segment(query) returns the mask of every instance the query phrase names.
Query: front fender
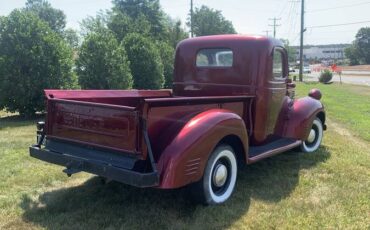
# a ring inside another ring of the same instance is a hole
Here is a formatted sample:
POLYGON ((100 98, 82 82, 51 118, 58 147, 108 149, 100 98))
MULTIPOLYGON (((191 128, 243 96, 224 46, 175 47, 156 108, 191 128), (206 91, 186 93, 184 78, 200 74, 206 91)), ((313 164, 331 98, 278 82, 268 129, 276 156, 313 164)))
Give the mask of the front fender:
MULTIPOLYGON (((289 120, 286 127, 285 132, 286 132, 284 136, 296 139, 303 140, 307 138, 312 125, 313 120, 320 114, 325 118, 325 112, 324 107, 320 101, 310 97, 304 97, 294 101, 293 105, 290 109, 289 116, 289 120)), ((325 121, 323 119, 323 124, 325 121)))
POLYGON ((230 111, 221 109, 214 109, 200 113, 189 120, 172 141, 165 149, 162 153, 158 161, 157 167, 161 176, 159 188, 178 188, 201 179, 207 161, 213 150, 224 137, 231 135, 237 136, 242 141, 245 152, 248 150, 248 137, 244 121, 236 114, 230 111))

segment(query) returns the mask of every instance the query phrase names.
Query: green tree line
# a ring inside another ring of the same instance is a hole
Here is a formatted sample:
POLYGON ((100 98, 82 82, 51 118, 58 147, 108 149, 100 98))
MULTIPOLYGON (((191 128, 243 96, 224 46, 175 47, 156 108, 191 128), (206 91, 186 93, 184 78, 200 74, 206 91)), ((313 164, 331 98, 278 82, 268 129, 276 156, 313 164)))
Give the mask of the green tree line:
POLYGON ((370 64, 370 27, 365 27, 360 29, 356 35, 355 40, 350 47, 349 47, 345 49, 345 53, 346 57, 350 60, 350 64, 353 65, 366 64, 370 64))
MULTIPOLYGON (((180 20, 176 20, 167 15, 162 9, 159 0, 112 0, 113 5, 110 10, 98 13, 95 17, 89 17, 83 20, 79 32, 66 27, 66 16, 63 11, 56 9, 46 0, 28 0, 23 8, 13 10, 9 15, 0 18, 0 109, 5 109, 11 112, 18 112, 22 115, 29 116, 44 110, 44 100, 43 89, 47 88, 62 89, 155 89, 172 88, 174 54, 177 43, 189 36, 180 20)), ((193 20, 194 26, 194 31, 197 36, 228 33, 236 33, 232 23, 224 18, 220 11, 203 6, 195 9, 193 20)))

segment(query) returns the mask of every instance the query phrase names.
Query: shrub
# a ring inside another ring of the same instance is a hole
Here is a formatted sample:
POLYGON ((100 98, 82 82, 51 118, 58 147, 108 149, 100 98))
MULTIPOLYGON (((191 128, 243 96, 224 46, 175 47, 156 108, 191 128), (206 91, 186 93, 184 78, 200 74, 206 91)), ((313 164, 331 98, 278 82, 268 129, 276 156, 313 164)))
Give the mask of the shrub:
POLYGON ((163 42, 159 42, 157 46, 160 51, 160 54, 164 70, 164 88, 172 88, 173 79, 174 71, 174 53, 175 51, 173 47, 167 43, 163 42))
POLYGON ((331 71, 326 69, 327 70, 323 70, 320 74, 319 78, 319 82, 326 84, 330 82, 332 80, 333 74, 331 71))
POLYGON ((78 59, 76 63, 77 67, 77 73, 79 77, 79 84, 84 89, 127 89, 131 88, 133 82, 128 59, 125 50, 108 30, 106 33, 90 33, 85 39, 81 47, 78 59))
POLYGON ((69 88, 73 86, 74 82, 72 71, 72 50, 61 37, 52 30, 47 24, 34 14, 26 11, 14 10, 8 16, 1 19, 0 30, 0 109, 5 109, 11 112, 18 112, 22 115, 27 116, 31 116, 37 111, 42 111, 44 108, 44 98, 43 89, 48 88, 69 88))
POLYGON ((157 47, 148 39, 139 34, 134 33, 126 35, 123 43, 130 61, 130 66, 132 73, 134 81, 133 87, 137 89, 159 89, 163 87, 164 79, 164 73, 163 66, 159 52, 157 47))

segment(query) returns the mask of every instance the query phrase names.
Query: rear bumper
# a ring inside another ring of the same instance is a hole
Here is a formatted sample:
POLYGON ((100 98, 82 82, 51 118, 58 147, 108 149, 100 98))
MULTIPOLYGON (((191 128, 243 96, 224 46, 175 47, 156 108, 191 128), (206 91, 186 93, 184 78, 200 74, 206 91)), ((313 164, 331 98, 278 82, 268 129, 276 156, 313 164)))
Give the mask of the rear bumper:
POLYGON ((72 155, 68 154, 64 154, 36 146, 32 146, 29 148, 30 152, 30 156, 51 163, 66 167, 65 173, 69 174, 69 175, 77 172, 82 171, 90 173, 111 179, 120 182, 130 185, 138 187, 153 187, 158 186, 159 182, 159 175, 157 172, 143 173, 138 172, 118 167, 113 165, 106 162, 98 161, 94 159, 90 159, 72 155))

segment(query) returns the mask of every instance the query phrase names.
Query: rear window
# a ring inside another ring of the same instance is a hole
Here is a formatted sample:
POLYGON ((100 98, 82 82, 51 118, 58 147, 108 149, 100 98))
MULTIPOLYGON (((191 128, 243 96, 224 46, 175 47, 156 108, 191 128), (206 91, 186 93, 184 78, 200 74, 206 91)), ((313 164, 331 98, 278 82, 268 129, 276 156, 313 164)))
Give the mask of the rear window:
POLYGON ((233 64, 233 54, 232 50, 223 48, 214 48, 210 49, 204 49, 200 50, 197 54, 196 61, 196 66, 199 67, 231 67, 233 64))

